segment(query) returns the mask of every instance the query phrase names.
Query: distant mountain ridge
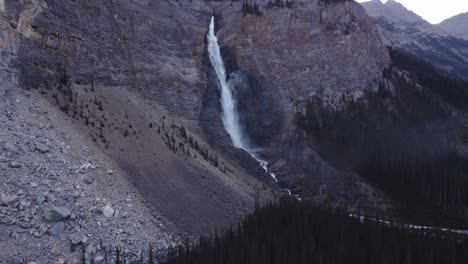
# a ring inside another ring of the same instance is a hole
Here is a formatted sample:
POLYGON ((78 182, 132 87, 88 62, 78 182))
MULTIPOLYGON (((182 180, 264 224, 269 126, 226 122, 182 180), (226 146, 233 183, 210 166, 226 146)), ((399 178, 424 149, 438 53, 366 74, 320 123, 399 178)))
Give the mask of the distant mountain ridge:
POLYGON ((367 2, 361 3, 368 13, 374 20, 381 33, 383 39, 386 45, 405 50, 420 58, 430 62, 436 66, 457 76, 463 78, 468 79, 468 41, 450 34, 440 27, 431 24, 413 12, 409 10, 395 0, 389 0, 384 4, 379 0, 375 0, 367 2))
POLYGON ((447 19, 438 24, 438 27, 451 34, 454 36, 468 40, 468 12, 465 12, 447 19))

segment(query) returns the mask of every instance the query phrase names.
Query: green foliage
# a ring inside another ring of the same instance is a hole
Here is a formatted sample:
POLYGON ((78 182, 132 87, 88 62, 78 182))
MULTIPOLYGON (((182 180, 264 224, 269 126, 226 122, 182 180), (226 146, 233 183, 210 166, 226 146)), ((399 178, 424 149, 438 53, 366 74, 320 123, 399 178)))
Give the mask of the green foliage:
POLYGON ((451 111, 446 106, 446 102, 458 107, 464 108, 455 98, 464 94, 452 91, 448 86, 455 87, 464 82, 449 78, 426 65, 419 69, 419 64, 405 54, 392 51, 395 62, 393 66, 384 72, 385 82, 381 84, 378 92, 368 92, 359 100, 354 100, 343 94, 340 104, 345 108, 339 110, 328 107, 319 97, 311 99, 307 105, 305 113, 298 114, 296 121, 300 127, 315 139, 318 151, 328 160, 343 168, 353 170, 406 206, 401 212, 406 218, 429 225, 447 225, 459 227, 466 227, 467 223, 466 209, 468 205, 468 160, 458 156, 452 148, 452 144, 458 144, 463 136, 462 123, 452 117, 451 111), (402 74, 402 69, 406 69, 406 74, 402 74), (390 80, 393 85, 387 85, 390 80))
POLYGON ((180 133, 180 136, 185 140, 187 139, 187 135, 185 127, 182 125, 181 125, 179 129, 180 133))
POLYGON ((155 260, 153 251, 153 247, 151 245, 149 249, 149 254, 148 258, 149 260, 149 264, 155 264, 155 260))
POLYGON ((115 264, 123 264, 122 260, 121 259, 121 252, 119 247, 116 247, 115 260, 115 264))
POLYGON ((243 0, 242 9, 242 13, 245 15, 249 14, 257 16, 262 16, 262 12, 261 12, 259 4, 255 1, 255 2, 252 0, 243 0))
POLYGON ((351 263, 387 264, 400 263, 468 263, 467 238, 460 235, 447 233, 443 234, 433 232, 410 229, 400 226, 385 224, 381 222, 361 220, 357 218, 349 217, 349 213, 343 209, 320 206, 316 204, 307 202, 299 202, 290 198, 283 198, 277 203, 270 204, 250 215, 234 230, 229 230, 221 234, 216 233, 209 237, 202 237, 196 245, 181 247, 171 250, 168 254, 167 264, 212 263, 234 264, 238 263, 249 264, 293 263, 297 264, 306 263, 334 264, 351 263))
POLYGON ((452 152, 427 160, 410 160, 406 154, 386 153, 382 150, 373 158, 364 163, 358 170, 361 175, 370 181, 393 195, 399 200, 405 202, 412 207, 418 207, 433 211, 432 218, 441 217, 446 218, 440 220, 456 227, 458 222, 464 223, 465 210, 468 206, 468 160, 461 157, 454 152, 452 152))
POLYGON ((84 244, 82 247, 81 262, 82 264, 86 264, 86 260, 85 249, 84 244))
POLYGON ((403 51, 391 48, 389 48, 390 53, 393 64, 399 68, 410 72, 415 80, 436 93, 447 102, 461 110, 468 111, 468 81, 455 78, 448 73, 436 69, 429 63, 423 61, 403 51))
POLYGON ((269 0, 268 5, 267 3, 267 8, 271 8, 275 7, 282 8, 292 8, 293 4, 293 0, 269 0))

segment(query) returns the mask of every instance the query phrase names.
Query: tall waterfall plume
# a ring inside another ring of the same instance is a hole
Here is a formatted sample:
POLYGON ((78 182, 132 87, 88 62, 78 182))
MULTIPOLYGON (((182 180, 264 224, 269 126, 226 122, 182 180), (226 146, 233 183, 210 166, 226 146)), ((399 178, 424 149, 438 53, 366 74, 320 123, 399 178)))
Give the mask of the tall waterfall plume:
MULTIPOLYGON (((276 175, 268 170, 268 162, 259 157, 259 152, 257 148, 249 144, 248 136, 246 134, 240 121, 238 114, 237 103, 233 91, 233 86, 227 79, 225 66, 221 55, 220 48, 218 44, 218 40, 215 34, 215 29, 214 18, 212 16, 209 31, 207 36, 208 42, 208 51, 210 60, 215 70, 219 83, 221 91, 221 96, 220 100, 223 112, 222 115, 223 124, 226 130, 231 137, 232 143, 235 147, 243 149, 249 153, 273 179, 277 182, 276 175)), ((291 191, 287 189, 284 190, 291 195, 292 195, 291 191)), ((293 195, 298 199, 301 200, 297 195, 293 195)))
MULTIPOLYGON (((217 75, 221 91, 221 97, 220 99, 223 111, 222 116, 223 123, 226 130, 231 137, 232 143, 235 147, 243 149, 249 153, 252 157, 256 159, 263 168, 268 172, 267 166, 267 162, 259 158, 258 151, 253 147, 248 144, 249 141, 239 120, 237 105, 232 89, 234 88, 227 79, 225 67, 221 55, 217 38, 215 34, 214 18, 212 16, 209 31, 207 36, 209 57, 217 75)), ((277 181, 276 177, 273 173, 269 173, 275 181, 277 181)))
POLYGON ((227 79, 224 63, 221 56, 220 49, 217 38, 215 34, 214 21, 214 16, 211 20, 209 32, 207 37, 208 41, 208 51, 211 62, 216 72, 221 90, 221 97, 220 99, 223 111, 222 116, 223 124, 231 139, 234 146, 248 151, 247 141, 242 127, 239 120, 237 108, 237 104, 235 100, 231 86, 227 79))

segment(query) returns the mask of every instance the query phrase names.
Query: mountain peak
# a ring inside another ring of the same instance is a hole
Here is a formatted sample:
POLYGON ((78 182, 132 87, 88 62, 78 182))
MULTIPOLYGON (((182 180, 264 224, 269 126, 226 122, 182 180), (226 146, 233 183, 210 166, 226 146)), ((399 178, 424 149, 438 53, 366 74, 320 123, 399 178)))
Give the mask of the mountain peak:
POLYGON ((437 26, 443 30, 447 32, 456 37, 462 38, 468 40, 468 27, 465 25, 468 25, 468 12, 465 12, 452 17, 443 21, 439 24, 437 26))
POLYGON ((394 0, 389 0, 384 4, 387 5, 395 5, 404 6, 402 4, 394 0))
POLYGON ((389 8, 400 9, 405 12, 410 12, 415 15, 419 17, 418 15, 413 12, 409 10, 402 4, 401 3, 394 0, 389 0, 383 5, 389 8))
POLYGON ((445 21, 438 25, 431 24, 413 12, 409 10, 400 3, 394 0, 390 0, 383 4, 379 4, 378 1, 364 2, 362 4, 369 16, 373 18, 381 32, 386 45, 406 50, 419 57, 424 58, 430 61, 435 61, 436 66, 447 71, 451 71, 455 72, 461 77, 468 79, 466 62, 468 61, 468 54, 458 47, 468 47, 468 43, 463 38, 468 39, 468 13, 462 14, 445 21))
POLYGON ((434 27, 420 16, 407 8, 399 2, 394 0, 388 0, 384 5, 379 0, 361 3, 371 17, 379 17, 384 18, 389 22, 400 25, 404 25, 406 27, 417 28, 424 31, 430 31, 437 34, 444 34, 439 30, 434 31, 434 27), (380 4, 376 3, 380 2, 380 4))

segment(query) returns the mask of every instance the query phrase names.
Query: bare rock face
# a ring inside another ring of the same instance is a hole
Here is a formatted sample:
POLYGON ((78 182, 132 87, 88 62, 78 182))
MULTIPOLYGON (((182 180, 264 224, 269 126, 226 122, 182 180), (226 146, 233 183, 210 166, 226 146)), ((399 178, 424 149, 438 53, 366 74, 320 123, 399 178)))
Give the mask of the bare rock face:
MULTIPOLYGON (((220 225, 232 225, 253 207, 256 190, 261 186, 266 198, 276 193, 254 176, 260 167, 248 171, 243 167, 257 165, 247 154, 225 146, 230 144, 221 122, 217 82, 206 53, 206 36, 210 19, 214 13, 223 56, 236 91, 242 118, 254 144, 260 147, 272 170, 278 174, 282 185, 306 197, 356 202, 361 190, 357 177, 344 175, 328 164, 313 150, 308 139, 296 126, 295 117, 311 96, 319 95, 328 99, 331 106, 344 93, 359 97, 365 89, 377 89, 383 70, 389 63, 389 56, 372 21, 361 6, 351 1, 324 6, 315 0, 296 0, 291 8, 268 7, 268 0, 259 1, 263 16, 245 15, 241 12, 242 1, 213 1, 195 0, 161 1, 140 0, 92 1, 33 0, 17 1, 0 1, 0 25, 2 32, 0 36, 0 74, 15 84, 27 89, 36 89, 64 112, 77 128, 77 134, 85 135, 118 164, 154 209, 169 219, 179 232, 204 233, 220 225), (205 143, 211 139, 229 150, 221 151, 205 143)), ((51 147, 37 148, 36 154, 46 157, 56 152, 51 147)), ((93 188, 101 183, 98 178, 85 188, 93 188)), ((101 214, 116 217, 118 210, 101 214)), ((0 82, 0 93, 6 90, 0 82)), ((86 165, 79 170, 90 169, 86 165)))
POLYGON ((443 21, 440 24, 436 25, 440 28, 456 37, 461 38, 468 40, 468 12, 463 13, 450 18, 443 21))
POLYGON ((384 4, 379 0, 372 1, 361 3, 367 12, 374 20, 381 33, 386 45, 405 50, 421 58, 426 60, 443 69, 463 78, 468 78, 468 41, 458 36, 446 32, 443 27, 431 24, 407 9, 399 3, 393 0, 389 0, 384 4))
POLYGON ((132 85, 172 111, 189 118, 196 118, 200 109, 200 99, 204 86, 204 74, 200 66, 204 51, 204 36, 209 18, 210 9, 201 1, 188 2, 156 1, 118 1, 97 3, 93 1, 58 1, 29 0, 20 2, 14 1, 6 1, 4 8, 10 23, 4 26, 7 34, 3 35, 5 49, 17 56, 15 68, 18 73, 14 76, 25 88, 39 88, 50 89, 66 77, 80 83, 96 83, 119 86, 132 85))
MULTIPOLYGON (((0 77, 11 82, 0 82, 0 96, 20 87, 27 89, 59 108, 72 123, 77 135, 84 135, 122 168, 129 181, 136 186, 155 211, 164 215, 180 234, 196 235, 209 232, 216 227, 234 225, 246 213, 254 208, 255 190, 266 184, 248 173, 238 164, 222 157, 224 153, 216 152, 207 144, 198 124, 207 93, 206 54, 205 42, 212 9, 205 0, 160 1, 140 0, 95 1, 91 0, 63 1, 59 0, 30 0, 22 1, 6 0, 0 7, 0 77)), ((45 158, 55 153, 51 146, 36 144, 30 148, 45 158)), ((100 185, 97 175, 95 179, 90 179, 86 176, 77 178, 89 188, 100 185)), ((274 193, 269 187, 264 187, 265 198, 274 193)), ((213 115, 214 123, 220 122, 219 111, 213 115)), ((112 220, 122 211, 116 209, 112 220)), ((127 208, 134 208, 134 204, 129 203, 127 208)), ((101 212, 92 217, 103 216, 101 212)), ((86 165, 82 170, 90 169, 86 165)))
POLYGON ((353 202, 359 191, 351 186, 357 184, 358 179, 353 176, 345 176, 324 161, 312 148, 308 138, 296 126, 295 117, 311 96, 320 95, 328 99, 331 106, 344 94, 351 94, 359 97, 363 91, 376 89, 382 77, 382 71, 390 63, 388 53, 371 18, 367 16, 364 9, 360 5, 349 1, 328 5, 321 4, 317 1, 295 1, 291 8, 282 8, 268 5, 268 1, 260 1, 262 16, 242 14, 240 2, 214 4, 217 26, 217 33, 223 55, 231 81, 234 85, 241 115, 253 144, 258 146, 270 164, 270 170, 276 174, 282 186, 289 189, 305 198, 327 199, 339 202, 352 197, 353 202))
POLYGON ((255 98, 256 102, 246 103, 248 132, 258 141, 266 135, 276 135, 291 123, 292 114, 295 108, 301 105, 301 101, 322 90, 340 93, 371 88, 379 82, 383 68, 389 63, 388 55, 371 20, 360 6, 351 2, 329 5, 320 5, 315 1, 295 1, 292 8, 267 7, 267 1, 263 1, 262 16, 244 15, 239 12, 240 4, 224 5, 214 9, 219 16, 219 28, 218 35, 221 39, 225 57, 230 68, 246 75, 247 82, 252 88, 244 98, 255 98))

